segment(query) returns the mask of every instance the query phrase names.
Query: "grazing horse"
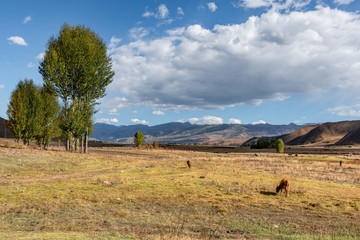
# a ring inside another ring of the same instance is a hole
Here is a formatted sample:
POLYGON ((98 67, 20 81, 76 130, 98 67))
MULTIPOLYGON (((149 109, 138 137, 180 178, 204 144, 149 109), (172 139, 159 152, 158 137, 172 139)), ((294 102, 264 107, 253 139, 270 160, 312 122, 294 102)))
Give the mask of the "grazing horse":
POLYGON ((281 193, 284 188, 285 190, 286 196, 287 198, 290 188, 290 181, 287 179, 285 178, 280 181, 280 185, 276 187, 276 192, 277 194, 280 190, 281 193))
POLYGON ((188 166, 191 170, 191 164, 192 166, 191 160, 188 160, 187 163, 188 166))

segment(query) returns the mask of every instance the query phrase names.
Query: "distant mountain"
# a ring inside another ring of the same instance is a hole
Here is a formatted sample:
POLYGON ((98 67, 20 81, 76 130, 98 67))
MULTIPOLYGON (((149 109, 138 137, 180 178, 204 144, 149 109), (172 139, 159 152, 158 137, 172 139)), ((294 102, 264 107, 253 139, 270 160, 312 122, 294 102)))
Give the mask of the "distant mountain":
POLYGON ((254 137, 247 140, 242 144, 256 144, 259 140, 272 141, 270 140, 281 138, 286 145, 314 145, 318 146, 331 145, 349 145, 360 144, 360 121, 342 121, 338 122, 331 122, 320 124, 316 124, 304 126, 291 133, 283 135, 274 136, 270 136, 254 137))
POLYGON ((188 123, 171 122, 169 123, 153 126, 139 125, 121 126, 117 126, 100 123, 94 124, 94 133, 89 137, 104 141, 110 141, 128 143, 133 141, 134 134, 138 131, 142 132, 148 142, 155 140, 162 143, 201 143, 218 144, 233 143, 240 144, 247 139, 254 136, 275 136, 287 134, 293 132, 302 127, 296 124, 282 125, 261 124, 255 125, 230 124, 210 125, 195 125, 188 123))
MULTIPOLYGON (((360 129, 360 121, 343 121, 339 122, 330 122, 312 126, 308 126, 302 129, 299 129, 296 137, 292 138, 288 137, 292 134, 290 134, 282 139, 288 139, 288 141, 283 141, 288 145, 297 145, 320 144, 324 145, 329 144, 334 144, 340 142, 346 143, 345 141, 341 141, 345 136, 352 132, 356 131, 360 129)), ((350 139, 350 136, 347 137, 350 139)))
POLYGON ((0 138, 14 138, 14 135, 12 131, 6 126, 5 122, 6 120, 0 117, 0 138))

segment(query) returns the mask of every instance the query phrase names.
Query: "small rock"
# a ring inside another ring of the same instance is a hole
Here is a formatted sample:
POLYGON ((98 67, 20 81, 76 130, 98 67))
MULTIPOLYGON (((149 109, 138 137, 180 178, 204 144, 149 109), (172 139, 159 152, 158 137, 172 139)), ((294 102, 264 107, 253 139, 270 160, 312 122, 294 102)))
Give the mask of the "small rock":
POLYGON ((200 176, 200 178, 205 178, 205 176, 200 176))
POLYGON ((273 227, 275 228, 279 228, 279 226, 274 224, 273 227))

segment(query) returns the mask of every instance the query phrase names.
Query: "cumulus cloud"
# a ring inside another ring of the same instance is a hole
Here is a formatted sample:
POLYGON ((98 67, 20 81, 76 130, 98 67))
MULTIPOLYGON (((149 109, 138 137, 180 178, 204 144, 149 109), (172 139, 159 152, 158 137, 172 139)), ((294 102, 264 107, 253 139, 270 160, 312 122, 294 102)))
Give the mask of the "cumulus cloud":
POLYGON ((155 16, 156 18, 163 19, 167 18, 169 14, 169 11, 165 4, 161 4, 160 6, 159 4, 158 11, 155 16))
POLYGON ((27 16, 24 20, 23 23, 25 24, 31 21, 31 16, 27 16))
MULTIPOLYGON (((288 0, 284 1, 280 0, 238 0, 232 3, 234 7, 255 8, 265 7, 269 7, 272 9, 277 11, 280 10, 300 9, 310 4, 311 0, 288 0)), ((347 0, 343 0, 341 1, 345 1, 347 0)))
POLYGON ((1 85, 0 83, 0 89, 5 88, 5 85, 1 85))
POLYGON ((240 119, 230 118, 228 122, 230 124, 241 124, 242 123, 240 119))
POLYGON ((113 48, 117 47, 117 46, 121 41, 122 40, 113 36, 112 37, 110 40, 110 42, 108 46, 109 49, 113 49, 113 48))
POLYGON ((158 19, 164 19, 168 18, 170 12, 169 11, 165 4, 160 4, 158 7, 156 12, 149 11, 147 8, 144 13, 141 15, 144 17, 154 17, 158 19))
POLYGON ((284 14, 274 11, 269 11, 258 17, 250 17, 244 24, 230 25, 217 25, 211 30, 198 25, 191 25, 185 28, 171 29, 166 36, 150 40, 140 40, 116 47, 112 51, 113 68, 116 74, 113 82, 109 87, 110 92, 131 97, 132 102, 145 105, 151 105, 158 110, 205 109, 218 109, 245 103, 258 104, 265 100, 283 100, 293 94, 317 92, 333 88, 343 92, 347 89, 360 90, 360 41, 360 22, 358 14, 323 7, 313 11, 284 14))
POLYGON ((199 125, 208 125, 219 124, 223 124, 224 122, 222 118, 214 116, 205 116, 201 118, 192 118, 185 120, 180 120, 177 122, 188 122, 192 124, 199 125))
POLYGON ((147 120, 132 119, 131 118, 131 123, 136 124, 140 124, 145 125, 149 123, 150 122, 145 121, 147 120))
POLYGON ((215 2, 209 2, 207 5, 209 9, 211 12, 215 12, 217 9, 217 4, 216 6, 215 2))
POLYGON ((185 15, 183 9, 180 7, 177 8, 177 13, 180 15, 185 15))
POLYGON ((36 57, 36 59, 41 60, 43 60, 45 55, 45 53, 39 53, 36 57))
POLYGON ((117 109, 127 107, 129 103, 128 99, 124 97, 113 97, 115 98, 111 98, 104 103, 105 107, 109 108, 110 109, 117 109))
POLYGON ((6 39, 9 40, 11 44, 15 44, 23 46, 27 46, 28 45, 22 37, 16 36, 12 36, 6 39))
POLYGON ((146 29, 142 27, 135 27, 131 29, 130 29, 129 33, 130 37, 136 40, 140 39, 148 35, 149 33, 150 32, 146 29))
POLYGON ((264 124, 268 123, 267 122, 263 120, 259 120, 259 121, 252 122, 252 125, 264 124))
POLYGON ((111 124, 118 123, 118 119, 114 118, 102 118, 100 119, 99 119, 94 122, 99 123, 111 124))
POLYGON ((117 115, 118 117, 119 113, 118 113, 116 108, 111 108, 113 109, 109 109, 108 112, 109 115, 117 115))
POLYGON ((332 108, 327 109, 328 112, 332 114, 334 114, 345 117, 360 117, 360 104, 356 104, 358 105, 350 106, 339 106, 332 108))
POLYGON ((341 5, 345 5, 349 4, 355 0, 334 0, 334 3, 341 5))
POLYGON ((164 115, 166 114, 162 111, 153 111, 152 114, 155 115, 164 115))

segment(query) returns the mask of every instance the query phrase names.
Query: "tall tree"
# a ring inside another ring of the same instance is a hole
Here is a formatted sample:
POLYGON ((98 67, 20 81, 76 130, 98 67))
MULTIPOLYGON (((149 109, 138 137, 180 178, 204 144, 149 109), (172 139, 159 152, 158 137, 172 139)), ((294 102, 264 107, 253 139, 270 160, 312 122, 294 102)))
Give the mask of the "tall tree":
POLYGON ((97 99, 105 96, 106 87, 111 83, 114 73, 112 70, 111 58, 107 55, 105 43, 97 34, 90 29, 80 25, 74 26, 70 26, 64 23, 57 38, 51 37, 48 43, 46 52, 43 60, 40 64, 39 71, 42 75, 46 86, 54 91, 60 98, 63 102, 62 111, 61 110, 63 123, 61 124, 64 136, 67 140, 67 151, 70 147, 77 137, 82 136, 86 139, 89 134, 91 129, 92 117, 97 99), (76 132, 81 128, 81 133, 76 132), (82 127, 76 126, 80 124, 82 127))
POLYGON ((136 132, 136 133, 134 137, 134 142, 137 148, 138 147, 139 147, 143 145, 144 143, 144 137, 142 132, 140 131, 136 132))
POLYGON ((7 112, 9 119, 9 126, 14 132, 18 142, 21 138, 24 143, 30 145, 30 144, 40 132, 42 122, 41 101, 40 88, 34 84, 32 80, 26 80, 20 81, 15 89, 12 93, 9 103, 7 112))
POLYGON ((41 97, 41 112, 42 116, 41 121, 41 127, 39 132, 36 138, 37 141, 40 146, 42 145, 46 150, 51 140, 52 139, 60 136, 59 121, 59 113, 60 107, 58 102, 54 94, 49 91, 46 87, 42 87, 40 91, 41 97))

